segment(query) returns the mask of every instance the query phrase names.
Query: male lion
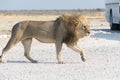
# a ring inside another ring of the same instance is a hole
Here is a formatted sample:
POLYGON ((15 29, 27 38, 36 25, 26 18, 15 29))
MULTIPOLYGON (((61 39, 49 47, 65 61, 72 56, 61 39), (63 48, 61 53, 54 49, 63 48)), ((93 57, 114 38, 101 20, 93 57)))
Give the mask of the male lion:
POLYGON ((78 47, 77 43, 79 38, 81 38, 90 34, 90 26, 88 22, 85 17, 84 17, 80 15, 63 15, 59 17, 54 21, 26 21, 20 22, 14 25, 13 29, 12 30, 12 34, 10 39, 7 44, 5 48, 3 49, 2 54, 0 57, 1 58, 1 62, 5 63, 5 55, 7 51, 11 49, 14 45, 21 41, 24 47, 24 54, 26 58, 32 62, 37 62, 37 61, 32 59, 29 54, 32 40, 32 38, 34 38, 41 42, 48 43, 55 43, 57 56, 58 63, 64 63, 62 57, 61 50, 63 42, 64 43, 70 48, 80 53, 82 61, 85 61, 85 54, 82 49, 78 47))

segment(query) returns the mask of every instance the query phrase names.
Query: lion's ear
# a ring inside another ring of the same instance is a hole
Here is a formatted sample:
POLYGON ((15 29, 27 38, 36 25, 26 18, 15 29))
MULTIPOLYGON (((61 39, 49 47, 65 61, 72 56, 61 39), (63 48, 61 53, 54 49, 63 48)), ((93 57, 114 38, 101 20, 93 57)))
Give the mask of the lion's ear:
POLYGON ((72 23, 75 28, 79 26, 81 24, 81 20, 80 22, 79 18, 74 18, 76 19, 73 19, 72 23))
POLYGON ((82 27, 83 25, 83 24, 80 20, 79 26, 82 27))

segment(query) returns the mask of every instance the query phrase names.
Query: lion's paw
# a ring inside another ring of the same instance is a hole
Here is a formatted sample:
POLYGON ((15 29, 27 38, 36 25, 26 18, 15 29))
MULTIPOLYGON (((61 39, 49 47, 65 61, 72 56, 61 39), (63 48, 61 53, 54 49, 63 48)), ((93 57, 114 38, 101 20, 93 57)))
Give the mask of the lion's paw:
POLYGON ((86 58, 85 57, 81 57, 82 61, 85 62, 86 60, 86 58))
POLYGON ((59 61, 58 64, 65 64, 65 62, 63 61, 59 61))

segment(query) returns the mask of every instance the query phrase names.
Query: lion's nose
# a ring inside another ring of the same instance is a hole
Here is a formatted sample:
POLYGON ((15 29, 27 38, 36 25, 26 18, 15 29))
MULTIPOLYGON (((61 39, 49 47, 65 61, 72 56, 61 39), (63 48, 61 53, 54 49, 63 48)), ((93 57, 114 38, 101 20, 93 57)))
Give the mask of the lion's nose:
POLYGON ((90 34, 90 31, 88 31, 88 34, 90 34))

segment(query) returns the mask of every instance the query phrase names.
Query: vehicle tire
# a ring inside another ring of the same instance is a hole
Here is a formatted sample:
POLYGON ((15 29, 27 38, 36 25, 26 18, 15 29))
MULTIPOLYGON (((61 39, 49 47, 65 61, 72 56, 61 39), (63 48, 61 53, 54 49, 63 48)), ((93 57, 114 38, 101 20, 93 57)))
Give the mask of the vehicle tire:
POLYGON ((119 19, 118 30, 120 30, 120 21, 119 19))
POLYGON ((111 23, 110 22, 110 26, 111 30, 118 30, 118 28, 117 24, 111 23))
POLYGON ((118 25, 118 30, 120 30, 120 22, 118 25))

